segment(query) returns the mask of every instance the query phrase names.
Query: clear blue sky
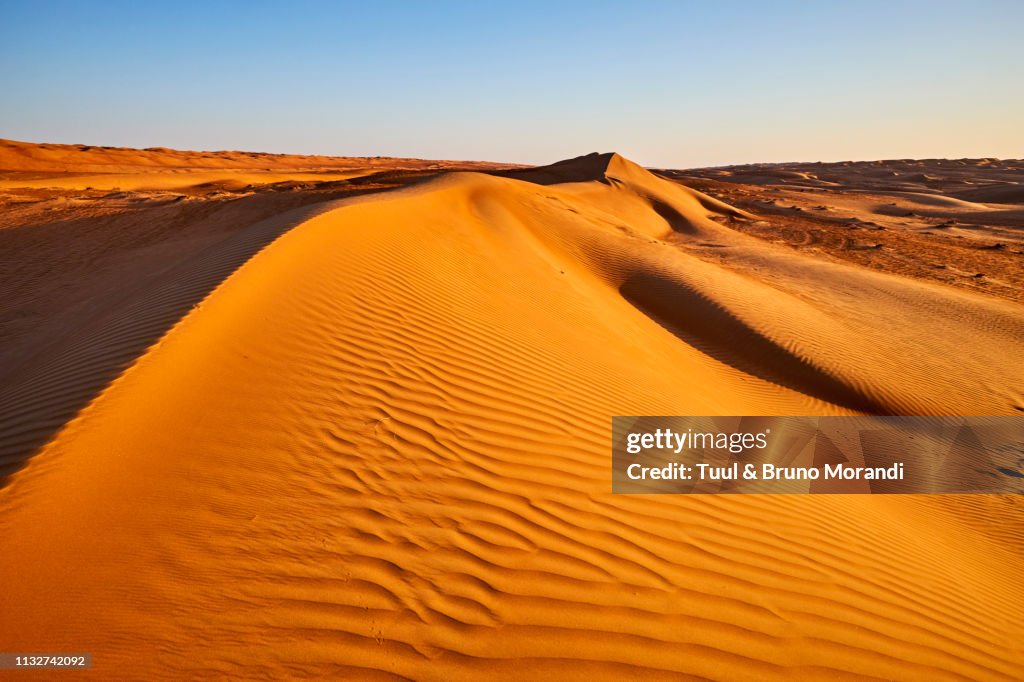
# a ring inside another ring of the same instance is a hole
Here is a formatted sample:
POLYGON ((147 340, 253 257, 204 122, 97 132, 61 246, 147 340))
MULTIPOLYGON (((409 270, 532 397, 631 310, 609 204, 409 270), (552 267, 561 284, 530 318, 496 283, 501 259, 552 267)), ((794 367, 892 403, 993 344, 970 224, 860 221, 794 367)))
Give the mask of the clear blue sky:
POLYGON ((1024 2, 985 0, 957 2, 687 2, 682 0, 393 2, 45 2, 0 0, 0 138, 104 145, 548 162, 592 151, 618 151, 646 165, 684 167, 763 161, 985 156, 1024 157, 1024 2))

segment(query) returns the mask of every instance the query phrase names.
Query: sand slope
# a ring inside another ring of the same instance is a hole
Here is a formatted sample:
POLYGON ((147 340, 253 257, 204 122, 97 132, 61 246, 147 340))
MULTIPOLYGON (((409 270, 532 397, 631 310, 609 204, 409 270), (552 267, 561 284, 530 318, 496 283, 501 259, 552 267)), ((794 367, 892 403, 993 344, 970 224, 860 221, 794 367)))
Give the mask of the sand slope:
POLYGON ((993 359, 1024 356, 1024 316, 1018 304, 818 258, 745 235, 728 225, 751 215, 645 171, 616 155, 593 155, 543 169, 494 175, 455 172, 403 190, 348 199, 290 229, 230 276, 80 414, 1 491, 0 638, 7 648, 93 651, 99 673, 175 679, 182 675, 261 677, 400 676, 425 679, 628 676, 763 679, 789 678, 1016 679, 1023 663, 1022 506, 1018 499, 610 496, 610 416, 617 414, 1011 414, 1023 407, 1024 366, 993 359))
MULTIPOLYGON (((222 164, 220 181, 211 183, 209 170, 175 166, 167 176, 181 185, 174 189, 145 187, 154 181, 153 165, 174 166, 196 154, 191 152, 81 149, 76 146, 8 143, 31 158, 50 158, 49 173, 2 172, 14 186, 0 190, 0 477, 16 469, 128 365, 241 264, 282 232, 329 207, 332 200, 408 185, 448 168, 502 166, 483 163, 417 162, 430 168, 405 168, 406 160, 202 153, 205 160, 222 164), (93 176, 53 173, 55 168, 96 164, 106 154, 148 162, 135 168, 121 165, 98 166, 93 176), (96 176, 138 188, 113 191, 82 188, 96 176), (254 172, 250 156, 281 160, 282 171, 254 172), (66 183, 66 187, 25 187, 27 176, 45 175, 47 185, 66 183), (287 163, 325 163, 311 172, 288 170, 287 163), (343 164, 351 178, 338 181, 331 165, 343 164), (241 186, 243 176, 252 182, 241 186)), ((19 160, 6 157, 0 141, 0 160, 17 167, 19 160)))

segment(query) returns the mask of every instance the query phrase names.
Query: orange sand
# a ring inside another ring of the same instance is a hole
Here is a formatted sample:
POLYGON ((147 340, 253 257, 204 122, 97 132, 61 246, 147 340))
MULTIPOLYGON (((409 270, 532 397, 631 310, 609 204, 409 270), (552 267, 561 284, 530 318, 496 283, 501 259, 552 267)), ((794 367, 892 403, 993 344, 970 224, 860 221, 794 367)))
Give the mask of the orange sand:
MULTIPOLYGON (((758 217, 644 170, 617 155, 591 155, 538 170, 445 173, 400 189, 296 207, 270 232, 280 235, 230 274, 75 416, 0 491, 0 639, 4 650, 91 651, 96 673, 108 678, 400 676, 421 679, 692 677, 722 679, 1018 679, 1024 662, 1024 508, 1018 497, 747 497, 611 496, 609 421, 615 414, 1014 414, 1024 406, 1024 364, 1003 359, 1024 358, 1024 309, 1015 302, 773 244, 734 228, 758 217)), ((101 351, 146 324, 148 307, 109 306, 121 314, 106 341, 62 351, 83 371, 106 362, 101 351)), ((31 401, 59 400, 61 381, 56 377, 8 403, 22 425, 33 423, 31 401)), ((181 245, 181 264, 167 276, 187 287, 191 258, 181 245)))

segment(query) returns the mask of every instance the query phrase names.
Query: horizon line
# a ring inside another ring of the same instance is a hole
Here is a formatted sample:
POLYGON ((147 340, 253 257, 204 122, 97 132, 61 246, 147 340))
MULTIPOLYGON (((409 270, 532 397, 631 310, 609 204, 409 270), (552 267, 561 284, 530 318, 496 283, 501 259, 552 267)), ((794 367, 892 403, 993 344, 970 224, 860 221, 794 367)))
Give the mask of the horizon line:
MULTIPOLYGON (((615 151, 607 152, 588 152, 572 157, 567 157, 543 163, 528 163, 490 159, 440 158, 383 154, 375 155, 354 155, 327 153, 309 153, 258 151, 247 149, 192 149, 154 145, 143 147, 74 142, 41 142, 0 137, 0 144, 13 143, 19 145, 85 147, 84 152, 92 149, 115 150, 127 150, 154 153, 166 151, 199 154, 229 154, 234 153, 265 156, 286 157, 320 157, 338 159, 382 159, 460 163, 486 163, 517 166, 539 167, 594 154, 614 153, 633 161, 630 155, 615 151)), ((910 161, 1024 161, 1024 159, 1015 157, 988 156, 968 157, 924 156, 920 157, 897 157, 857 159, 851 158, 830 161, 824 160, 806 160, 792 159, 777 161, 760 161, 694 166, 671 166, 638 164, 647 169, 662 170, 701 170, 750 166, 768 166, 790 164, 816 164, 875 163, 910 161)))

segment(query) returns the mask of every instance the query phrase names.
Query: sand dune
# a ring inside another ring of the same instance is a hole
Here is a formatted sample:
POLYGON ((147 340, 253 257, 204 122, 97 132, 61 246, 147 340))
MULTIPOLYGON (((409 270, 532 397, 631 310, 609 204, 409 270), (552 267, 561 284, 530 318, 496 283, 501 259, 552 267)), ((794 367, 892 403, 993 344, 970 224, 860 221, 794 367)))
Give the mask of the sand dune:
POLYGON ((322 201, 284 208, 279 192, 262 203, 205 261, 190 250, 157 282, 108 307, 94 334, 44 354, 49 367, 64 362, 44 385, 34 364, 2 412, 2 443, 40 426, 39 403, 59 402, 79 374, 110 373, 109 348, 137 349, 136 357, 0 490, 0 536, 3 548, 0 636, 5 648, 92 651, 98 672, 109 677, 403 677, 425 679, 646 677, 729 679, 1018 679, 1024 657, 1024 542, 1021 498, 611 496, 609 422, 615 414, 1016 414, 1023 409, 1024 312, 1018 302, 770 242, 748 233, 761 216, 649 172, 618 155, 596 154, 538 169, 442 173, 384 193, 315 195, 322 201))
POLYGON ((442 162, 418 159, 381 157, 374 158, 291 155, 233 151, 205 152, 154 148, 144 150, 84 145, 37 144, 0 139, 0 189, 42 188, 120 191, 149 190, 197 190, 223 189, 234 190, 284 181, 319 182, 343 180, 381 171, 434 171, 454 168, 486 170, 514 165, 476 162, 442 162))
MULTIPOLYGON (((407 185, 441 168, 464 168, 466 163, 421 162, 434 170, 405 169, 401 160, 363 159, 344 159, 353 177, 346 179, 293 180, 239 187, 196 184, 176 190, 140 189, 130 191, 80 190, 70 178, 70 188, 0 188, 0 360, 0 476, 11 472, 116 376, 235 269, 282 232, 329 206, 331 200, 407 185)), ((62 145, 46 145, 63 151, 58 161, 73 167, 92 160, 92 152, 62 145)), ((185 184, 209 176, 205 170, 177 169, 185 184)), ((150 167, 127 175, 137 186, 153 178, 150 167)), ((159 152, 137 152, 153 165, 160 163, 159 152)), ((239 161, 240 168, 223 170, 224 175, 252 173, 239 161)), ((25 173, 11 170, 12 184, 24 184, 25 173)), ((468 166, 493 168, 499 166, 475 163, 468 166)), ((311 164, 309 156, 292 160, 311 164)))
MULTIPOLYGON (((214 169, 231 171, 250 170, 279 171, 316 171, 352 169, 439 169, 449 167, 453 163, 419 159, 384 157, 367 158, 299 155, 236 151, 186 151, 163 148, 137 149, 86 145, 40 144, 0 139, 0 172, 34 172, 51 175, 62 173, 134 173, 179 170, 201 170, 214 169)), ((479 162, 458 162, 458 165, 480 168, 492 168, 496 165, 513 165, 479 162)))
POLYGON ((312 173, 277 171, 249 171, 227 170, 216 172, 181 171, 168 173, 154 172, 120 174, 116 173, 94 174, 66 174, 59 176, 50 175, 40 178, 17 177, 0 181, 0 189, 32 188, 90 189, 116 191, 127 190, 238 189, 260 184, 268 184, 281 181, 318 182, 347 179, 365 174, 369 169, 347 171, 323 171, 312 173))

